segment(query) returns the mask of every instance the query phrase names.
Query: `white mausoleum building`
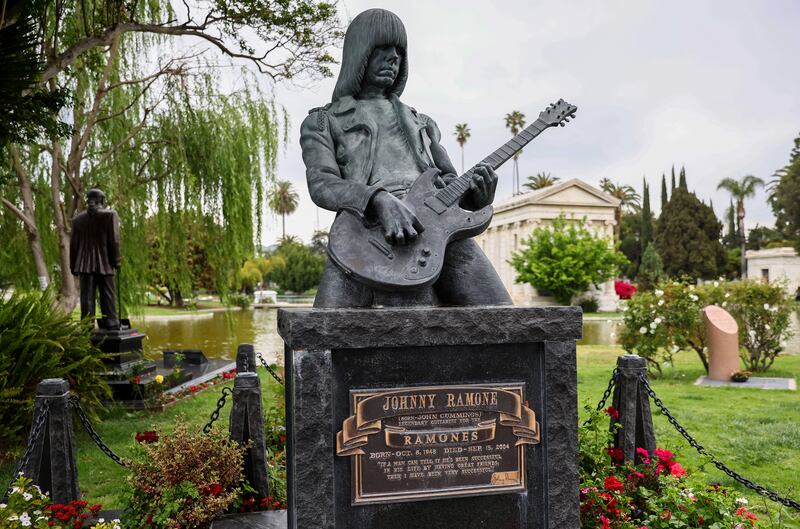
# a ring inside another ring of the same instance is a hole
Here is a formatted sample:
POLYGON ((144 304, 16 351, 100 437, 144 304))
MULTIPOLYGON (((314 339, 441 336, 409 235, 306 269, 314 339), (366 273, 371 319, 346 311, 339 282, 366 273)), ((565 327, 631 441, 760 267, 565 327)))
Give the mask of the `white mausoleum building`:
MULTIPOLYGON (((515 283, 516 273, 508 261, 521 244, 537 227, 546 226, 563 212, 569 218, 581 219, 585 217, 587 228, 601 236, 613 240, 615 223, 615 211, 619 203, 618 199, 578 179, 570 180, 535 191, 522 194, 495 203, 494 215, 489 228, 475 239, 494 266, 516 305, 555 304, 552 298, 539 295, 529 284, 515 283)), ((600 285, 599 291, 591 290, 589 295, 597 298, 601 311, 614 311, 618 306, 612 280, 600 285)))
POLYGON ((752 279, 761 279, 772 282, 777 281, 782 281, 786 282, 787 293, 794 296, 800 286, 800 257, 792 247, 779 247, 756 250, 749 250, 745 253, 747 264, 747 278, 752 279))

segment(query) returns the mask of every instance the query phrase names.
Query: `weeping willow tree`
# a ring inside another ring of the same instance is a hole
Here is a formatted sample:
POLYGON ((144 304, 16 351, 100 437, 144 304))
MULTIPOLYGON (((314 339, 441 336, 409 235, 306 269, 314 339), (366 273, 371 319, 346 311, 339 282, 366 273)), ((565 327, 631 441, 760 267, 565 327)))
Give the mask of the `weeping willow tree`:
MULTIPOLYGON (((115 0, 58 1, 48 5, 39 21, 44 64, 39 83, 52 92, 67 89, 72 98, 60 117, 73 128, 66 140, 52 135, 35 142, 9 147, 9 164, 0 181, 0 234, 18 248, 21 239, 12 228, 24 231, 29 252, 17 261, 29 271, 14 274, 9 280, 22 287, 35 275, 42 286, 52 283, 62 309, 71 311, 77 302, 77 286, 68 268, 72 217, 84 208, 84 191, 95 186, 106 191, 109 205, 119 211, 123 236, 123 298, 139 301, 146 285, 160 282, 178 291, 191 289, 191 266, 187 265, 199 223, 209 236, 207 259, 216 276, 217 288, 224 292, 259 234, 265 188, 274 177, 276 152, 286 118, 260 90, 255 74, 244 72, 234 90, 218 85, 219 71, 212 63, 221 55, 241 61, 273 81, 303 75, 330 75, 327 48, 341 37, 333 5, 312 0, 287 0, 276 4, 260 0, 222 0, 193 4, 175 12, 168 0, 129 1, 115 0), (203 49, 174 46, 176 36, 206 43, 203 49), (246 33, 253 42, 239 37, 246 33)), ((18 249, 11 256, 0 251, 0 261, 13 259, 18 249)))

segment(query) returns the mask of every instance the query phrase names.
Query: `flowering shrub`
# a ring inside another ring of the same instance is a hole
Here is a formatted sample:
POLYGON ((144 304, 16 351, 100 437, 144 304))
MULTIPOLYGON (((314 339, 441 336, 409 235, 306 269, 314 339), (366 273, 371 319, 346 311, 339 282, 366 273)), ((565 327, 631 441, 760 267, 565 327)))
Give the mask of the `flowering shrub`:
MULTIPOLYGON (((42 492, 38 486, 32 484, 31 479, 21 476, 14 482, 6 504, 0 504, 0 529, 17 529, 21 528, 44 529, 81 529, 89 518, 99 512, 102 506, 98 504, 90 505, 82 500, 75 500, 68 504, 50 504, 48 495, 42 492)), ((119 520, 105 521, 101 517, 91 529, 121 529, 119 520)))
POLYGON ((131 465, 132 474, 128 480, 130 491, 129 504, 123 515, 124 526, 140 528, 189 529, 205 527, 215 518, 226 511, 240 494, 244 449, 229 439, 227 433, 216 429, 205 435, 190 431, 181 419, 170 436, 161 436, 158 441, 137 446, 138 451, 131 465))
POLYGON ((733 282, 722 282, 716 281, 697 286, 677 281, 667 281, 651 292, 637 292, 623 309, 624 326, 619 340, 626 351, 646 358, 660 372, 662 362, 671 363, 674 353, 683 350, 694 350, 708 372, 708 355, 705 324, 702 315, 702 309, 709 305, 717 305, 728 310, 737 321, 740 332, 740 343, 748 352, 742 356, 749 370, 767 370, 782 349, 782 345, 789 335, 791 303, 780 285, 771 285, 753 281, 733 282))
POLYGON ((785 341, 791 336, 790 318, 793 307, 792 299, 786 295, 783 285, 766 283, 759 281, 744 281, 730 284, 730 311, 739 325, 739 336, 740 344, 745 350, 740 354, 747 369, 753 371, 765 371, 771 367, 775 359, 783 349, 785 341))
POLYGON ((582 529, 665 529, 688 528, 743 529, 755 527, 757 519, 745 506, 747 501, 743 498, 737 499, 726 489, 720 486, 691 481, 685 469, 677 462, 673 453, 667 450, 657 449, 651 454, 638 448, 635 462, 624 462, 621 449, 608 448, 611 436, 600 413, 591 411, 593 419, 590 424, 581 427, 579 434, 581 465, 580 513, 582 529))
POLYGON ((637 287, 628 282, 617 280, 614 284, 615 291, 620 299, 629 300, 637 291, 637 287))

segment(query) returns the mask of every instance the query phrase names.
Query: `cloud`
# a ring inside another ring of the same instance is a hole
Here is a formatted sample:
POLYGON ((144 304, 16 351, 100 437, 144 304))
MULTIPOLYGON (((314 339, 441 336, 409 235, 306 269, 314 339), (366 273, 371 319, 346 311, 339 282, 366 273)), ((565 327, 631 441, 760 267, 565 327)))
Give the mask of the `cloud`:
MULTIPOLYGON (((394 1, 381 3, 402 18, 409 34, 410 78, 402 100, 435 119, 443 133, 443 144, 458 167, 461 153, 452 133, 455 123, 468 122, 473 133, 466 146, 466 163, 474 164, 509 138, 502 116, 513 110, 523 111, 531 122, 545 105, 561 96, 579 106, 578 118, 566 127, 547 131, 525 150, 519 161, 522 178, 543 170, 563 179, 577 177, 595 185, 604 176, 640 189, 643 175, 657 194, 662 172, 685 163, 690 187, 704 200, 712 199, 720 216, 730 197, 715 187, 722 178, 754 174, 768 180, 775 170, 787 163, 792 141, 800 129, 800 61, 796 49, 796 29, 800 23, 800 3, 789 0, 757 3, 745 0, 675 1, 514 1, 491 5, 476 1, 394 1)), ((319 82, 314 91, 278 86, 275 96, 290 111, 293 134, 279 165, 280 177, 292 180, 301 195, 300 208, 287 219, 287 231, 309 241, 318 214, 307 193, 297 134, 308 109, 328 103, 334 80, 319 82)), ((762 190, 748 205, 748 225, 773 223, 771 213, 762 190)), ((509 166, 500 169, 499 200, 511 194, 509 166)), ((365 0, 347 0, 342 6, 352 16, 375 5, 365 0)), ((278 219, 268 222, 264 242, 273 242, 280 234, 278 219)), ((333 219, 333 213, 321 212, 319 227, 327 227, 333 219)), ((651 196, 655 208, 660 197, 651 196)))

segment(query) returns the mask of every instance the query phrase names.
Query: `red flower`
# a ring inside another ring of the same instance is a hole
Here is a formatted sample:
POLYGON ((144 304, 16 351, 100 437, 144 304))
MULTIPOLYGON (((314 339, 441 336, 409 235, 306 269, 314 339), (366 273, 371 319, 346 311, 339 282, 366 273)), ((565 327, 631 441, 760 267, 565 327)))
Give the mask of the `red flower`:
POLYGON ((147 431, 143 432, 137 432, 135 436, 136 443, 144 444, 148 444, 158 442, 159 438, 157 433, 154 431, 147 431))
POLYGON ((704 524, 704 520, 703 516, 699 515, 697 521, 698 525, 702 525, 704 524))
POLYGON ((619 418, 619 411, 613 406, 609 406, 605 411, 606 414, 615 420, 619 418))
POLYGON ((620 299, 630 299, 637 291, 637 287, 627 282, 623 281, 615 281, 614 284, 615 292, 620 299))
POLYGON ((636 455, 640 458, 642 463, 646 465, 650 465, 650 455, 647 450, 646 450, 642 448, 636 448, 636 455))
POLYGON ((132 385, 136 385, 140 384, 141 380, 141 377, 137 375, 129 380, 132 385))
POLYGON ((222 485, 218 483, 213 483, 208 486, 206 491, 208 495, 214 496, 218 496, 220 495, 223 489, 222 485))
POLYGON ((604 482, 604 486, 607 490, 611 491, 622 492, 624 488, 623 484, 619 480, 619 479, 612 475, 606 478, 604 482))
POLYGON ((89 507, 89 508, 91 512, 96 514, 96 513, 102 509, 102 505, 100 504, 95 504, 89 507))
POLYGON ((604 516, 601 515, 600 517, 602 524, 602 529, 611 529, 610 523, 609 519, 604 516))
POLYGON ((661 515, 662 519, 666 520, 670 520, 672 516, 670 511, 669 510, 665 510, 661 515))
POLYGON ((670 470, 670 474, 675 477, 679 477, 687 475, 686 470, 682 468, 680 464, 676 462, 672 462, 669 468, 670 470))
POLYGON ((673 453, 667 450, 656 448, 653 453, 659 458, 659 461, 668 466, 674 457, 673 453))
POLYGON ((199 386, 193 385, 189 387, 189 391, 192 392, 196 392, 201 388, 197 387, 199 386))

